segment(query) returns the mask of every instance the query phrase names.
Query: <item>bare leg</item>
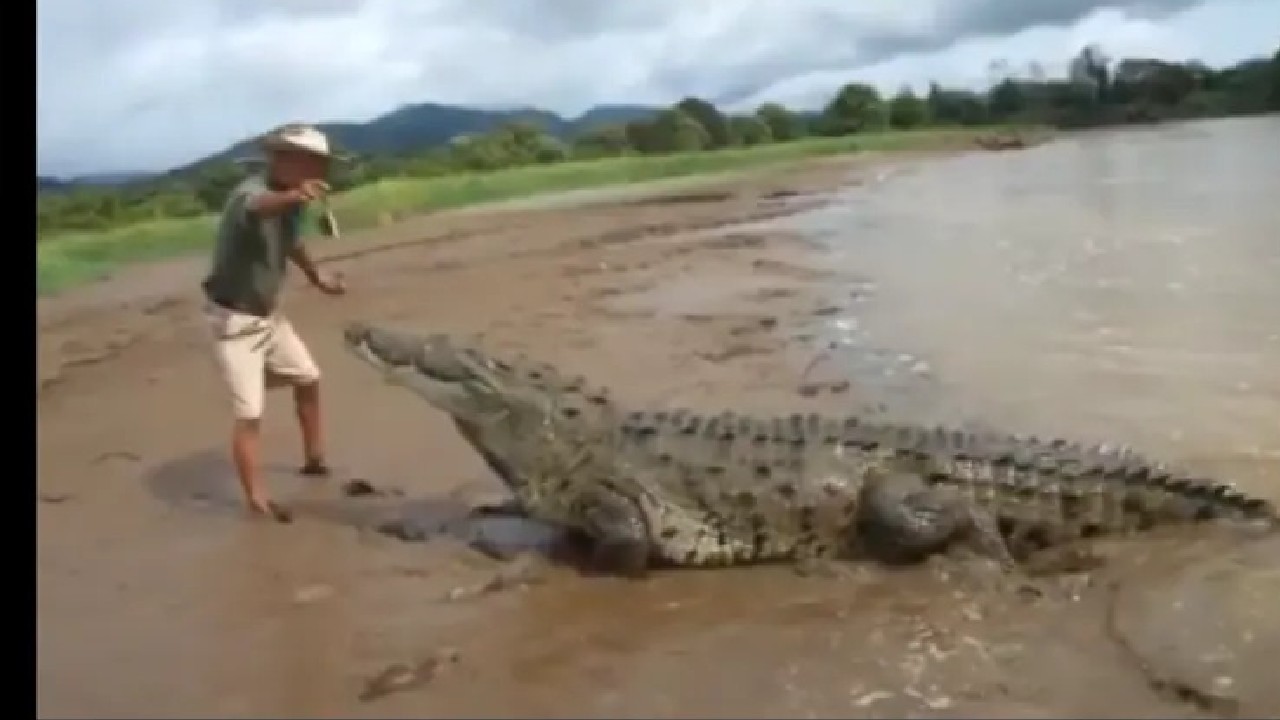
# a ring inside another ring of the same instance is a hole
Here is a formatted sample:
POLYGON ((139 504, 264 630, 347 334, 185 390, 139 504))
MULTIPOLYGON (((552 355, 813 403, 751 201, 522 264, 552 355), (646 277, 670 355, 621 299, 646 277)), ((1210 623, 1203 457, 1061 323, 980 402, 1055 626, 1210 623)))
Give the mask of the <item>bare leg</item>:
POLYGON ((234 424, 232 435, 232 456, 245 499, 251 511, 274 519, 280 522, 289 522, 291 517, 287 510, 273 502, 262 478, 260 467, 260 421, 256 419, 237 419, 234 424))
POLYGON ((294 386, 293 391, 297 418, 302 437, 304 460, 302 472, 309 475, 328 475, 329 471, 326 465, 323 441, 320 385, 318 381, 294 386))

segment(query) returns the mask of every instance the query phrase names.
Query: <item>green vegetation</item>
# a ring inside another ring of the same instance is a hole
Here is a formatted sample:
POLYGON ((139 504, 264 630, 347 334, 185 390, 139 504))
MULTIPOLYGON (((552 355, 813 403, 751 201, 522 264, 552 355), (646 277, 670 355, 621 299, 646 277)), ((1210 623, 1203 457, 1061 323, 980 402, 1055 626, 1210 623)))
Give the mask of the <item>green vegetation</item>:
MULTIPOLYGON (((647 156, 632 155, 550 164, 518 166, 500 170, 463 172, 426 178, 391 177, 355 187, 334 197, 331 204, 345 229, 359 229, 417 212, 445 209, 554 191, 603 186, 748 168, 776 162, 868 150, 894 150, 952 146, 976 135, 972 129, 939 129, 913 132, 884 132, 856 137, 817 138, 752 147, 735 147, 718 151, 647 156)), ((159 258, 209 246, 214 232, 214 216, 206 214, 195 217, 162 219, 133 223, 110 229, 61 233, 38 244, 37 283, 41 292, 52 292, 99 276, 122 263, 159 258)))
MULTIPOLYGON (((703 99, 689 98, 631 121, 574 129, 568 137, 558 137, 534 121, 514 120, 416 152, 357 154, 356 161, 337 170, 335 207, 345 227, 354 229, 411 213, 552 191, 728 170, 784 160, 862 150, 953 144, 976 129, 1002 125, 1030 125, 1076 128, 1280 110, 1280 53, 1217 71, 1197 62, 1175 63, 1146 59, 1109 60, 1095 47, 1087 47, 1073 60, 1068 78, 1006 78, 982 94, 933 86, 923 98, 906 89, 887 99, 872 87, 854 82, 841 88, 821 112, 801 114, 771 102, 746 115, 727 115, 703 99)), ((211 214, 246 170, 222 155, 157 178, 121 186, 43 190, 38 198, 38 287, 45 292, 100 275, 123 262, 161 257, 208 246, 213 231, 211 214)))

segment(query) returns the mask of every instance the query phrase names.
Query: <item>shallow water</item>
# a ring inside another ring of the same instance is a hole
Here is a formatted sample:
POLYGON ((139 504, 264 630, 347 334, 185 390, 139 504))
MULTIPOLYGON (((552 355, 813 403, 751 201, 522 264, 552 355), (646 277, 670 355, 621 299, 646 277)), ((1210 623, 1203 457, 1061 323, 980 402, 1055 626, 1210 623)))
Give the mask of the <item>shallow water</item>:
POLYGON ((1163 129, 1082 135, 1023 152, 971 154, 911 168, 885 182, 850 191, 831 207, 787 222, 823 240, 837 260, 874 280, 875 294, 850 317, 832 319, 827 332, 852 346, 842 355, 858 389, 907 417, 953 422, 976 419, 1008 429, 1128 444, 1201 467, 1239 473, 1241 482, 1273 496, 1280 493, 1280 240, 1280 164, 1258 148, 1280 146, 1280 117, 1187 124, 1163 129), (867 364, 867 350, 901 361, 867 364))

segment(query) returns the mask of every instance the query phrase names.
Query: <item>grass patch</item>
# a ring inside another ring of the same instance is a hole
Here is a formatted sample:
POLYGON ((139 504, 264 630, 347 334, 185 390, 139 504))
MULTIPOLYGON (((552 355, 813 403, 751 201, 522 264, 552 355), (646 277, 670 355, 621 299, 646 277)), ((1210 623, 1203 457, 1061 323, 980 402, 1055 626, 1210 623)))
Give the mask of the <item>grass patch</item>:
MULTIPOLYGON (((835 138, 810 139, 745 148, 662 156, 638 156, 515 168, 493 172, 455 175, 421 179, 388 179, 353 189, 333 198, 332 205, 345 231, 372 226, 386 218, 560 191, 680 177, 860 151, 895 151, 952 147, 965 144, 976 136, 993 132, 994 128, 972 129, 940 129, 869 134, 835 138)), ((166 258, 211 247, 217 219, 212 215, 194 218, 159 220, 102 231, 66 233, 40 238, 37 248, 37 287, 40 294, 56 292, 104 276, 124 264, 166 258)))

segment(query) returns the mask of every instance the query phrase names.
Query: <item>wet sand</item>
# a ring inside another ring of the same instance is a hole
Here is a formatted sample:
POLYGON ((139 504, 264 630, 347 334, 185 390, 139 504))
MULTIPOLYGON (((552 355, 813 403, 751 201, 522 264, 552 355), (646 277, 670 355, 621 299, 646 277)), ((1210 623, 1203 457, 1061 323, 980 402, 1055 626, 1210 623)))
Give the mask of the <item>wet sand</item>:
POLYGON ((244 520, 224 448, 229 413, 212 367, 198 313, 198 261, 143 268, 39 305, 38 700, 41 716, 669 716, 1186 716, 1205 710, 1158 692, 1106 630, 1104 585, 1030 604, 1010 595, 971 595, 965 580, 937 566, 906 570, 855 568, 838 577, 802 577, 781 567, 662 573, 642 583, 595 577, 527 555, 496 561, 468 548, 458 520, 469 505, 502 497, 499 485, 443 419, 407 392, 387 386, 340 348, 340 326, 358 318, 427 331, 480 333, 494 346, 528 352, 587 374, 634 402, 760 410, 863 409, 857 387, 805 367, 825 349, 820 320, 858 302, 863 278, 826 266, 808 237, 759 224, 820 206, 837 187, 876 183, 933 156, 920 154, 825 161, 577 207, 518 207, 422 217, 324 246, 319 254, 349 278, 349 296, 327 299, 293 282, 286 308, 322 365, 333 481, 296 479, 297 441, 287 394, 272 394, 264 426, 273 486, 299 515, 290 527, 244 520), (406 543, 375 530, 389 521, 419 528, 422 536, 406 543), (368 480, 380 493, 346 498, 340 486, 351 478, 368 480))

